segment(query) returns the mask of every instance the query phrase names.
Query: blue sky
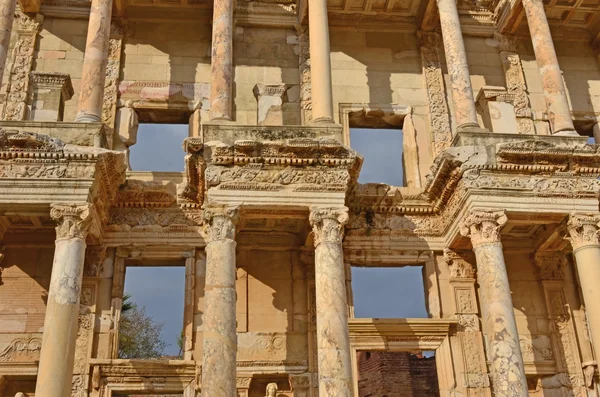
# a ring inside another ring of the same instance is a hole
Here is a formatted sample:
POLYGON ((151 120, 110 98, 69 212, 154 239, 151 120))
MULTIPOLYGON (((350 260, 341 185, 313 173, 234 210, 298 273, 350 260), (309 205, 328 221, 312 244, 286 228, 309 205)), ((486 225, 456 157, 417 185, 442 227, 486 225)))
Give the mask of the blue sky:
MULTIPOLYGON (((406 267, 404 268, 353 268, 352 279, 356 317, 378 317, 382 318, 427 317, 425 306, 421 267, 406 267)), ((163 338, 168 344, 165 354, 176 355, 179 349, 176 342, 183 325, 184 267, 127 267, 125 282, 125 292, 129 293, 137 304, 146 308, 146 312, 156 320, 164 323, 163 338)), ((381 182, 396 185, 402 185, 402 133, 398 130, 352 129, 350 138, 352 147, 361 153, 365 159, 358 182, 381 182)), ((184 153, 181 147, 183 139, 188 136, 188 125, 169 125, 141 124, 138 134, 137 142, 131 149, 130 162, 133 171, 183 171, 183 159, 184 153)))

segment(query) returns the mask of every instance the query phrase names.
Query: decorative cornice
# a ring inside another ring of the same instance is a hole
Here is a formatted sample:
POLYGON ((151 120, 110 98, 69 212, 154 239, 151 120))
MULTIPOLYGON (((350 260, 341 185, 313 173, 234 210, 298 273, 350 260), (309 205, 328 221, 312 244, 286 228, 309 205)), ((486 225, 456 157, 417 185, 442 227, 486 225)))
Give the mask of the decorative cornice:
POLYGON ((574 251, 584 247, 596 246, 596 247, 600 246, 600 214, 589 214, 571 213, 567 225, 567 230, 570 237, 567 238, 571 244, 574 251))
POLYGON ((315 246, 316 248, 322 243, 332 243, 341 245, 344 233, 344 226, 348 219, 348 207, 330 208, 317 208, 312 208, 309 217, 309 221, 313 229, 315 246))
POLYGON ((507 221, 506 214, 502 211, 490 211, 473 209, 469 213, 461 223, 460 228, 460 233, 464 236, 470 238, 474 248, 485 244, 498 243, 500 242, 500 230, 507 221))
POLYGON ((541 280, 546 281, 552 280, 557 281, 562 281, 565 277, 565 268, 566 258, 564 252, 552 251, 540 251, 535 254, 535 262, 539 269, 539 276, 541 280))
POLYGON ((208 243, 220 240, 231 240, 235 239, 236 225, 239 219, 239 207, 210 205, 204 207, 203 218, 204 224, 203 226, 206 237, 206 242, 208 243))
POLYGON ((57 240, 62 239, 71 239, 76 238, 85 240, 91 224, 93 207, 91 204, 87 203, 79 204, 72 203, 70 204, 52 204, 50 214, 51 218, 58 223, 56 230, 57 240))
POLYGON ((31 78, 33 83, 38 86, 60 89, 62 93, 63 100, 67 101, 73 97, 74 91, 71 80, 70 75, 65 73, 55 72, 46 72, 32 71, 31 74, 31 78))

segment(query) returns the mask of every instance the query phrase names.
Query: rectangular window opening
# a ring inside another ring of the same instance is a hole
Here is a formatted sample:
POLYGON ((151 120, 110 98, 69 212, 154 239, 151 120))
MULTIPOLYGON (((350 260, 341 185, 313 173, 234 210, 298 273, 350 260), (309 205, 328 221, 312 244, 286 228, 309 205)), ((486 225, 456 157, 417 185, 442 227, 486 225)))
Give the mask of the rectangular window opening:
POLYGON ((188 124, 162 124, 140 123, 138 128, 136 143, 129 148, 129 157, 130 167, 132 171, 175 172, 184 172, 184 161, 185 153, 182 148, 183 140, 189 136, 189 128, 188 124))
POLYGON ((422 266, 407 266, 396 268, 352 267, 352 286, 355 318, 429 318, 425 301, 425 292, 422 266))
POLYGON ((360 183, 383 183, 394 186, 406 186, 403 167, 403 138, 402 129, 398 128, 350 128, 350 146, 363 156, 364 160, 358 181, 360 183))
POLYGON ((399 397, 439 397, 439 386, 434 351, 410 351, 402 352, 380 351, 357 351, 358 380, 358 397, 374 396, 399 397))
POLYGON ((119 327, 119 341, 118 358, 135 359, 179 359, 183 358, 184 340, 183 334, 184 320, 185 268, 183 261, 181 266, 149 266, 142 263, 140 266, 127 266, 125 275, 124 294, 119 327))

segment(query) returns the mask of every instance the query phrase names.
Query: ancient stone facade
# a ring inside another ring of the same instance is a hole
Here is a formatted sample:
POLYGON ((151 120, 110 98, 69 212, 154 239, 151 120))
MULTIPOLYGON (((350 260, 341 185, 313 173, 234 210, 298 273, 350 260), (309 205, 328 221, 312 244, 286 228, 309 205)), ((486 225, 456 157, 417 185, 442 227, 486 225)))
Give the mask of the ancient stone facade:
MULTIPOLYGON (((224 397, 359 397, 361 354, 409 357, 407 352, 435 351, 435 357, 416 367, 429 392, 446 397, 598 396, 598 358, 600 354, 600 2, 489 1, 213 0, 0 0, 0 397, 101 397, 141 395, 224 397), (182 264, 185 268, 182 358, 136 361, 117 357, 126 268, 142 261, 182 264), (355 319, 351 268, 421 266, 429 319, 355 319), (128 171, 128 150, 143 138, 137 136, 138 123, 188 122, 190 135, 183 142, 182 173, 128 171), (349 140, 351 128, 401 128, 404 139, 397 156, 403 164, 405 186, 358 182, 364 159, 349 140)), ((385 378, 398 384, 413 365, 389 365, 385 378)), ((383 379, 371 383, 373 397, 384 393, 383 379)))

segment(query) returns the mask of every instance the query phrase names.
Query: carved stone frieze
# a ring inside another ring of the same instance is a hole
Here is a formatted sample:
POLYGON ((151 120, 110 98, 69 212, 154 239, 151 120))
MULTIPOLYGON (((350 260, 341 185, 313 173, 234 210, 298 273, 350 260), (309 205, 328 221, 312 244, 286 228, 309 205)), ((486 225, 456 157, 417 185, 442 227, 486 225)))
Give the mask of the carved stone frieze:
POLYGON ((312 208, 309 217, 309 221, 313 229, 315 236, 315 247, 324 242, 327 243, 341 244, 344 232, 344 226, 348 220, 348 209, 345 207, 341 208, 312 208))
POLYGON ((236 224, 239 219, 239 207, 223 206, 218 206, 212 205, 203 208, 204 230, 206 237, 207 243, 214 241, 228 239, 234 239, 236 230, 236 224))
POLYGON ((28 336, 22 336, 24 337, 19 337, 10 342, 10 343, 5 349, 0 352, 0 362, 13 362, 34 361, 39 360, 39 356, 41 349, 42 341, 40 337, 28 336))
POLYGON ((586 214, 572 213, 569 217, 567 225, 567 230, 570 237, 568 238, 574 250, 588 246, 600 246, 600 215, 596 214, 586 214))
POLYGON ((118 228, 110 226, 121 226, 126 225, 130 227, 143 226, 155 226, 166 227, 179 225, 194 226, 200 225, 201 221, 201 210, 197 209, 190 210, 177 208, 111 208, 108 221, 108 225, 113 231, 118 228))
POLYGON ((85 239, 92 221, 92 212, 93 208, 91 204, 85 203, 87 204, 53 204, 50 212, 51 218, 57 222, 56 233, 58 239, 70 239, 74 238, 85 239))
POLYGON ((470 238, 473 246, 475 247, 480 245, 500 242, 500 230, 507 221, 508 219, 503 211, 471 210, 461 224, 460 231, 463 236, 470 238))
POLYGON ((166 207, 170 206, 176 202, 175 192, 168 188, 169 186, 159 182, 149 181, 142 181, 129 179, 119 190, 116 197, 116 205, 119 207, 166 207))

